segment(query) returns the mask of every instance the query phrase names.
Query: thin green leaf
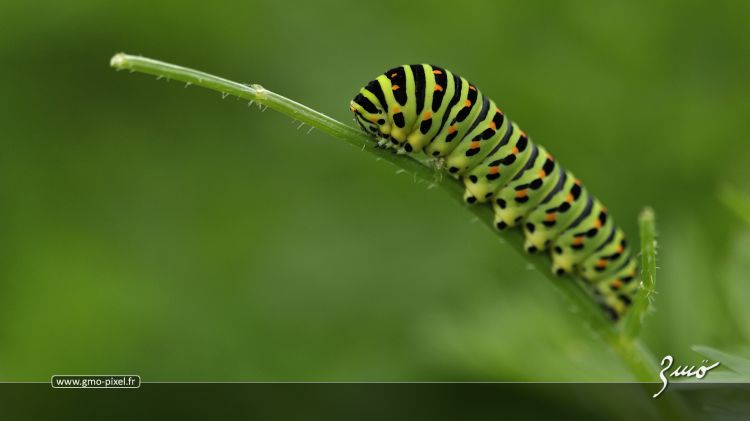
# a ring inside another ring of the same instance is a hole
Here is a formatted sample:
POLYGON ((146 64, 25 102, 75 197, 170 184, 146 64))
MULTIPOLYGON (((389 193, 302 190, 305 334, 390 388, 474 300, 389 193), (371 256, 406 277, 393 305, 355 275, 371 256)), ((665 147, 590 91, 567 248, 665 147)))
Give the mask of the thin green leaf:
POLYGON ((710 347, 702 345, 695 345, 690 348, 698 353, 721 363, 721 365, 741 375, 746 381, 750 381, 750 361, 742 357, 710 347))

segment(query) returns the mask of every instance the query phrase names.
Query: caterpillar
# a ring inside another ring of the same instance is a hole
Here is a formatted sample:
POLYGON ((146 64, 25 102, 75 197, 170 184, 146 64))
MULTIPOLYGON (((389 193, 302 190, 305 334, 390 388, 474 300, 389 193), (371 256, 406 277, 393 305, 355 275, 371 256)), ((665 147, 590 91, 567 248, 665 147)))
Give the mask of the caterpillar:
POLYGON ((520 225, 525 237, 525 248, 528 253, 549 252, 552 262, 551 271, 559 276, 571 275, 580 280, 612 320, 616 321, 625 313, 639 284, 636 278, 637 264, 622 230, 618 228, 602 203, 591 194, 574 174, 561 166, 545 148, 534 143, 493 101, 467 80, 443 68, 426 64, 396 66, 366 84, 349 104, 359 127, 374 138, 378 146, 407 154, 423 152, 434 159, 437 166, 463 182, 465 189, 464 198, 468 204, 490 204, 494 211, 494 224, 500 231, 520 225))

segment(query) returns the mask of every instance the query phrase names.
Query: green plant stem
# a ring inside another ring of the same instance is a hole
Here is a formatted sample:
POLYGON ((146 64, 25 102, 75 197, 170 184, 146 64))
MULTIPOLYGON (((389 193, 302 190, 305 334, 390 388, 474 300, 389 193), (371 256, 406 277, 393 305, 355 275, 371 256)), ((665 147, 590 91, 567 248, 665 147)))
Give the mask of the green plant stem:
POLYGON ((319 112, 266 89, 257 84, 246 85, 203 72, 148 58, 120 53, 112 57, 109 64, 116 69, 133 71, 152 75, 169 80, 175 80, 217 91, 225 95, 231 95, 251 101, 260 106, 265 106, 300 121, 358 148, 374 154, 380 158, 416 175, 426 181, 432 180, 433 174, 424 172, 424 166, 415 160, 405 160, 389 151, 376 147, 369 137, 356 128, 347 125, 319 112))
POLYGON ((636 295, 633 300, 633 304, 628 314, 623 323, 623 334, 629 338, 636 338, 640 332, 641 327, 644 319, 650 309, 651 299, 655 290, 656 272, 656 260, 655 217, 652 208, 644 208, 639 217, 639 223, 641 243, 641 285, 636 295))
MULTIPOLYGON (((259 85, 245 85, 195 70, 147 58, 120 53, 112 57, 110 64, 114 69, 135 71, 179 81, 217 91, 225 95, 233 95, 273 109, 375 155, 407 172, 419 181, 440 186, 457 202, 471 212, 495 233, 500 235, 494 228, 492 208, 488 206, 467 206, 463 199, 463 184, 452 177, 443 177, 427 162, 414 159, 407 155, 397 155, 388 150, 376 148, 371 138, 357 129, 344 124, 308 107, 266 89, 259 85)), ((550 273, 548 260, 542 255, 529 255, 524 251, 522 231, 512 230, 501 236, 510 246, 534 265, 573 306, 574 310, 599 338, 605 341, 629 368, 634 378, 640 381, 656 381, 658 370, 654 358, 637 338, 622 335, 618 327, 607 319, 604 314, 579 284, 570 279, 559 278, 550 273)))

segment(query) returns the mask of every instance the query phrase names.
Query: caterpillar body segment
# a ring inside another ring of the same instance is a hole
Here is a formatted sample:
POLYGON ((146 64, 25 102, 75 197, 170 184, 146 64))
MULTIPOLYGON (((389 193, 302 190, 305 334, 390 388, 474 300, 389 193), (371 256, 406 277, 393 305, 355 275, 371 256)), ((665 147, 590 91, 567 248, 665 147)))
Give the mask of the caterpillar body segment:
POLYGON ((464 198, 469 203, 478 202, 482 203, 492 200, 495 193, 508 183, 525 165, 532 151, 527 138, 515 123, 505 119, 502 128, 505 132, 499 143, 493 148, 481 164, 473 168, 467 176, 463 178, 466 189, 464 198))
POLYGON ((523 226, 525 237, 525 250, 530 253, 547 250, 555 238, 574 222, 573 221, 580 215, 587 203, 588 193, 584 190, 580 181, 569 171, 564 171, 562 177, 557 181, 563 185, 560 190, 554 191, 551 197, 549 196, 526 217, 523 226))
POLYGON ((518 225, 522 219, 542 202, 556 185, 561 175, 560 169, 550 154, 542 146, 532 145, 531 154, 525 165, 508 184, 497 192, 497 196, 493 201, 493 207, 495 214, 495 226, 501 230, 518 225))
POLYGON ((577 220, 553 241, 552 256, 553 265, 551 270, 558 275, 572 274, 574 266, 582 262, 600 246, 605 243, 608 233, 612 226, 612 222, 602 204, 595 198, 589 196, 589 202, 577 220))
POLYGON ((630 258, 628 262, 614 274, 600 281, 589 285, 589 288, 601 306, 608 314, 612 319, 617 319, 625 313, 630 305, 633 297, 637 291, 639 284, 637 277, 637 265, 635 259, 630 258))
POLYGON ((630 261, 631 257, 626 238, 622 230, 613 226, 610 234, 610 238, 582 262, 579 267, 579 272, 582 279, 590 283, 593 283, 607 277, 620 269, 630 261))

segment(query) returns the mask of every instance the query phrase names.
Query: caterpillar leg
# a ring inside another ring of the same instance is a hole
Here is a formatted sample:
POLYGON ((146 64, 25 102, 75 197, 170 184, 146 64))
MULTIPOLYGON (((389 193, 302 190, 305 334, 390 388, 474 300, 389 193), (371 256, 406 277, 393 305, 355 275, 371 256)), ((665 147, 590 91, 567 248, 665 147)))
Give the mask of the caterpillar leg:
POLYGON ((586 197, 582 193, 583 189, 580 182, 570 172, 564 171, 557 183, 563 187, 553 189, 545 200, 525 218, 523 228, 525 236, 525 251, 532 253, 548 249, 553 239, 566 229, 582 211, 586 201, 581 198, 586 197))

